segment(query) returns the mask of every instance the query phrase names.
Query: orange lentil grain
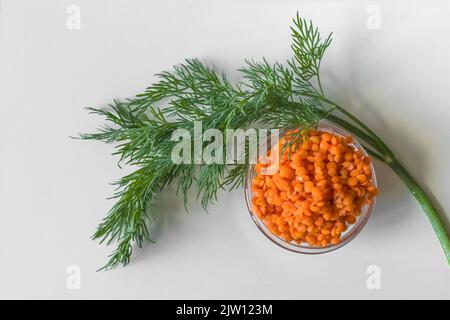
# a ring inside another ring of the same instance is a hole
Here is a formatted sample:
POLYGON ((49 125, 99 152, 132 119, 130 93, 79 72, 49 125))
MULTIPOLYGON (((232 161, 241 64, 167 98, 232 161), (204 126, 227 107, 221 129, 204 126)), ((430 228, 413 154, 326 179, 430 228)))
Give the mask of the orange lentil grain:
MULTIPOLYGON (((268 165, 258 162, 255 166, 256 175, 251 182, 253 213, 262 220, 270 231, 288 242, 307 243, 312 246, 321 246, 336 245, 340 243, 342 234, 347 230, 349 225, 356 223, 364 205, 370 204, 379 191, 373 184, 370 167, 371 159, 352 146, 353 140, 351 136, 344 138, 331 133, 314 130, 302 133, 302 143, 295 148, 282 152, 280 159, 281 164, 277 172, 273 175, 262 175, 263 170, 268 165)), ((286 136, 281 139, 279 144, 266 153, 270 157, 272 152, 281 152, 281 146, 290 138, 286 136)))

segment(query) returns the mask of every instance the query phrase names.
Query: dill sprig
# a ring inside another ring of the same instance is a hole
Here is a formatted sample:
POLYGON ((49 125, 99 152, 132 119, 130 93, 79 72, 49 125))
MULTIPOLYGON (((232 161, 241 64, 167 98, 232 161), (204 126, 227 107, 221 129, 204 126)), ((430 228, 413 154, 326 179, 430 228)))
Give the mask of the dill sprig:
MULTIPOLYGON (((116 202, 98 227, 92 238, 108 244, 117 241, 117 247, 111 254, 107 263, 101 269, 107 270, 116 268, 119 264, 126 265, 130 262, 133 245, 140 247, 152 241, 149 232, 149 225, 155 221, 152 212, 154 202, 159 194, 170 183, 177 184, 177 192, 181 192, 186 206, 189 190, 195 187, 198 193, 198 198, 204 208, 216 201, 220 190, 241 187, 248 170, 248 163, 216 164, 176 164, 172 162, 171 153, 176 142, 171 140, 172 134, 177 129, 185 129, 193 136, 193 121, 201 121, 204 129, 243 129, 260 127, 309 129, 316 126, 324 118, 343 127, 363 141, 364 146, 371 155, 389 165, 405 183, 419 202, 433 225, 447 257, 450 262, 450 240, 440 216, 423 190, 394 156, 392 151, 377 134, 361 121, 325 95, 320 78, 320 65, 325 52, 332 40, 331 33, 324 39, 312 22, 301 18, 297 15, 292 24, 292 57, 285 65, 275 62, 247 60, 240 70, 244 79, 236 84, 229 83, 224 73, 219 73, 194 58, 174 67, 172 71, 163 72, 158 75, 159 81, 134 98, 123 101, 114 101, 107 109, 89 108, 90 112, 103 116, 108 124, 94 133, 81 135, 81 139, 98 140, 116 145, 115 155, 119 156, 119 165, 129 165, 137 169, 114 183, 117 188, 113 196, 116 202)), ((289 147, 295 146, 301 137, 299 133, 289 140, 289 147)))

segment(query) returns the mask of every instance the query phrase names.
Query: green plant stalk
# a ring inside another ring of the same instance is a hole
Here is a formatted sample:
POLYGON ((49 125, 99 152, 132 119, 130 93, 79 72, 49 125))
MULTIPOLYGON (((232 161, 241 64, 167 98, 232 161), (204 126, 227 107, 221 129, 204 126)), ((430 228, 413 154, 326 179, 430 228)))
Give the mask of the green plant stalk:
POLYGON ((327 111, 325 115, 325 119, 342 127, 355 136, 365 142, 365 149, 370 155, 391 167, 405 184, 417 200, 428 218, 440 242, 449 265, 450 265, 450 237, 449 233, 446 229, 443 217, 439 213, 423 189, 396 158, 390 148, 371 129, 355 116, 336 103, 323 96, 323 90, 319 89, 322 95, 315 95, 310 97, 315 98, 332 106, 332 109, 339 112, 352 121, 350 122, 327 111))
POLYGON ((377 148, 383 156, 384 157, 385 157, 389 162, 390 158, 394 158, 393 152, 391 150, 383 141, 383 140, 376 135, 372 130, 356 117, 352 114, 339 105, 325 98, 322 99, 322 100, 332 105, 340 112, 357 124, 359 126, 375 141, 377 148))
POLYGON ((404 167, 395 157, 392 151, 377 134, 355 116, 339 105, 325 97, 320 81, 320 76, 317 77, 321 94, 313 97, 331 105, 336 110, 355 123, 357 126, 341 118, 331 114, 327 115, 326 119, 336 124, 341 126, 370 145, 375 151, 366 147, 367 152, 374 157, 391 167, 409 189, 419 203, 429 220, 444 251, 445 256, 450 266, 450 236, 445 226, 444 220, 435 207, 432 202, 423 189, 404 167))
MULTIPOLYGON (((449 265, 450 265, 450 236, 445 226, 444 220, 424 190, 397 159, 384 142, 372 131, 367 132, 362 131, 368 127, 364 125, 363 130, 350 123, 343 119, 333 115, 329 115, 326 119, 344 128, 351 133, 360 138, 377 151, 382 154, 372 151, 374 150, 366 149, 370 154, 383 162, 393 169, 393 170, 405 184, 419 203, 429 220, 444 251, 445 256, 449 265)), ((358 124, 363 122, 360 121, 354 121, 356 117, 347 111, 344 114, 358 124)))
POLYGON ((388 165, 392 168, 406 185, 411 192, 417 200, 421 206, 423 210, 427 216, 440 242, 445 254, 448 263, 450 266, 450 239, 449 234, 446 229, 443 220, 439 214, 438 210, 435 208, 430 199, 422 188, 409 173, 398 160, 394 158, 388 165))

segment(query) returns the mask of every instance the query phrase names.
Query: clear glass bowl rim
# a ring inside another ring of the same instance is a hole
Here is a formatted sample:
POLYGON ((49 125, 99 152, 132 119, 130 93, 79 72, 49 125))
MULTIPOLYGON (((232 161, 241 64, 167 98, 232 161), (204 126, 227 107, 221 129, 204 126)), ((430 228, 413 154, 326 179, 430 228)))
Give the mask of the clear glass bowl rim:
MULTIPOLYGON (((260 231, 270 240, 277 245, 287 250, 298 253, 309 254, 320 254, 330 252, 340 248, 347 244, 359 234, 366 224, 372 212, 376 202, 376 197, 372 199, 370 204, 363 206, 362 211, 354 225, 350 225, 350 226, 341 238, 341 242, 336 245, 330 245, 323 247, 317 247, 304 244, 298 244, 294 242, 289 242, 274 234, 267 228, 263 221, 252 212, 252 198, 251 183, 255 173, 254 168, 255 164, 251 164, 246 176, 244 189, 246 202, 248 210, 252 219, 260 231)), ((369 156, 362 145, 358 141, 355 137, 339 126, 338 126, 327 121, 321 121, 318 126, 318 130, 337 134, 344 137, 351 136, 353 137, 353 141, 351 145, 362 152, 365 156, 369 156)), ((377 182, 375 170, 372 162, 371 161, 370 166, 373 186, 377 187, 377 182)))

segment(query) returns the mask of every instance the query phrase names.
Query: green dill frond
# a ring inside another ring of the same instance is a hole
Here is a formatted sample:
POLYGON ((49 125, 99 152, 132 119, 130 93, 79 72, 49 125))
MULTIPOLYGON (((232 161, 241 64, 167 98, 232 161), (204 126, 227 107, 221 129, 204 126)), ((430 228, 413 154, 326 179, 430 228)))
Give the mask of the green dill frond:
MULTIPOLYGON (((150 209, 161 191, 170 183, 177 184, 177 192, 183 194, 185 208, 190 188, 196 188, 199 200, 204 208, 216 201, 220 190, 241 187, 249 168, 249 163, 211 164, 173 164, 171 154, 175 142, 170 139, 175 129, 186 129, 193 137, 193 121, 201 121, 204 129, 244 129, 261 127, 302 129, 316 126, 329 112, 316 97, 322 92, 319 73, 320 63, 325 50, 331 42, 331 36, 322 41, 316 28, 297 16, 292 29, 294 57, 285 65, 275 62, 247 60, 245 66, 239 70, 244 79, 236 84, 231 84, 223 73, 217 72, 196 59, 189 60, 157 75, 160 80, 135 97, 122 101, 115 101, 106 109, 89 108, 90 112, 103 116, 107 124, 94 133, 79 135, 83 139, 115 143, 115 153, 119 158, 119 162, 133 166, 136 171, 119 179, 115 184, 117 189, 113 197, 116 202, 98 227, 93 238, 109 244, 117 240, 117 248, 111 253, 109 262, 101 269, 109 270, 129 263, 134 246, 141 247, 151 241, 149 226, 153 221, 150 209), (319 82, 319 91, 310 80, 314 76, 319 82)), ((297 139, 291 139, 293 147, 297 139)), ((248 161, 248 147, 245 156, 248 161)), ((222 154, 226 155, 225 145, 222 154)))
POLYGON ((293 21, 293 26, 291 27, 293 44, 291 46, 293 51, 295 60, 298 64, 301 71, 301 77, 306 80, 308 80, 315 76, 319 75, 321 61, 326 50, 332 41, 332 34, 330 33, 327 38, 322 39, 318 30, 312 23, 312 22, 302 18, 301 19, 298 13, 296 17, 293 21))

